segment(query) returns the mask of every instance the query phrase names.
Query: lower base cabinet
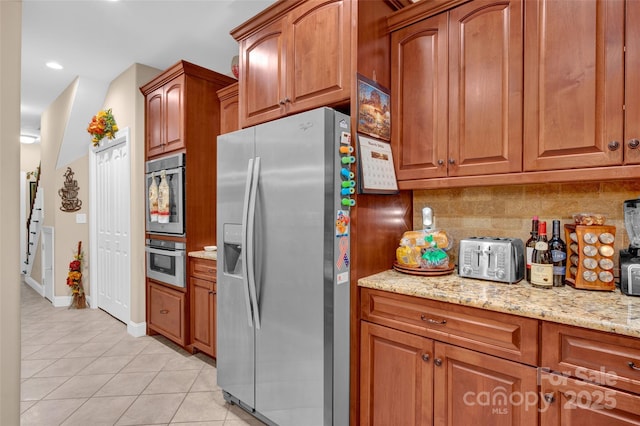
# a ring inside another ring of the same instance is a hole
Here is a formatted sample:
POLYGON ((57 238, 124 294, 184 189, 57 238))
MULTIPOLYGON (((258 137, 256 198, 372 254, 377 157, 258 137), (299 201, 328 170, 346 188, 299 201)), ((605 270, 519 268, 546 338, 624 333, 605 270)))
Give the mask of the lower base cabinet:
POLYGON ((190 324, 191 344, 193 348, 212 357, 216 358, 216 310, 217 298, 216 294, 217 290, 216 285, 216 262, 208 259, 194 258, 190 258, 189 261, 190 274, 189 278, 191 315, 190 324))
POLYGON ((532 367, 376 324, 361 321, 361 348, 360 419, 362 425, 465 425, 471 422, 480 425, 538 425, 537 369, 532 367))
POLYGON ((546 426, 578 425, 601 426, 619 426, 640 425, 640 396, 558 374, 541 373, 540 407, 541 425, 546 426))
POLYGON ((187 330, 185 318, 186 312, 186 293, 148 280, 147 285, 147 334, 151 335, 159 333, 170 339, 184 348, 187 344, 187 330))

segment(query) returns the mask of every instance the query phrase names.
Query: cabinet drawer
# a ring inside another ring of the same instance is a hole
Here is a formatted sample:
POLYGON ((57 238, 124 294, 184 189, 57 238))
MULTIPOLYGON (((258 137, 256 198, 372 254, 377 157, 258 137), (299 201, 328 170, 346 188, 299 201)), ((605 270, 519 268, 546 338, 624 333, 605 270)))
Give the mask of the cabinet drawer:
POLYGON ((533 319, 420 298, 371 289, 363 288, 361 294, 362 319, 460 346, 497 356, 532 365, 537 365, 538 355, 538 321, 533 319))
POLYGON ((180 344, 185 345, 185 302, 186 296, 184 293, 170 289, 164 286, 153 283, 149 283, 149 302, 148 306, 149 310, 149 327, 180 344))
POLYGON ((191 257, 189 262, 190 266, 190 275, 195 277, 211 281, 216 281, 216 261, 207 259, 195 258, 191 257))
POLYGON ((563 374, 572 376, 600 384, 625 390, 640 394, 640 339, 592 330, 552 323, 544 322, 542 328, 542 345, 541 366, 563 374))

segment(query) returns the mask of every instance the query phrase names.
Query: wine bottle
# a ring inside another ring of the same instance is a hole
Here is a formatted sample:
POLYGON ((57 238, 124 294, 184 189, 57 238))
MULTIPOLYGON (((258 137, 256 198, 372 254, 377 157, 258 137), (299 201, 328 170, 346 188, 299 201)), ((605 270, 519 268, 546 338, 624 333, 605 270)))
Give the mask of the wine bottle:
POLYGON ((552 237, 549 241, 549 250, 550 250, 553 263, 553 287, 559 287, 564 286, 567 255, 566 244, 560 237, 560 220, 553 220, 552 225, 552 237))
POLYGON ((538 222, 539 224, 538 216, 533 216, 532 221, 532 226, 530 234, 530 238, 527 240, 525 245, 526 249, 526 261, 525 278, 527 282, 531 282, 531 267, 532 255, 538 236, 538 222))
POLYGON ((553 261, 549 247, 546 230, 546 222, 540 221, 538 228, 538 238, 532 253, 531 272, 531 285, 538 288, 551 288, 553 285, 553 261))

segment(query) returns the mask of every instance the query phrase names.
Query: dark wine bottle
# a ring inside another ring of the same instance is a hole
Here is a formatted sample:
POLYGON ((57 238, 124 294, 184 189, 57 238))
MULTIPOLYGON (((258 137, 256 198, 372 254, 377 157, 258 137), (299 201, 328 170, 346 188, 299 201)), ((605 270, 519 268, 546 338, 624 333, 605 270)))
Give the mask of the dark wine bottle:
POLYGON ((532 221, 532 226, 530 234, 530 238, 527 240, 525 245, 526 249, 526 261, 525 278, 527 282, 531 283, 531 267, 532 255, 536 242, 538 238, 538 222, 539 224, 538 216, 533 216, 532 221))
POLYGON ((549 241, 549 251, 550 249, 553 263, 553 287, 559 287, 564 286, 566 267, 567 253, 566 244, 560 237, 560 220, 553 220, 552 224, 552 237, 549 241))
POLYGON ((538 288, 551 288, 553 285, 553 261, 547 238, 546 227, 546 222, 539 222, 538 231, 538 238, 532 253, 531 272, 531 285, 538 288))

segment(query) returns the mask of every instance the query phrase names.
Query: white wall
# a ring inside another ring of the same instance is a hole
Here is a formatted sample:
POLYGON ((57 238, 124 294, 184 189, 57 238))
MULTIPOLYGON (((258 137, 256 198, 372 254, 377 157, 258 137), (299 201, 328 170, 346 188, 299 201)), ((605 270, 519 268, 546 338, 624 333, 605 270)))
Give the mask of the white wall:
POLYGON ((0 240, 5 248, 0 259, 0 276, 2 280, 2 294, 0 298, 0 425, 18 425, 20 421, 20 273, 18 266, 20 261, 19 251, 15 249, 19 246, 19 197, 20 145, 19 141, 20 129, 20 80, 22 1, 0 0, 0 196, 0 240))

